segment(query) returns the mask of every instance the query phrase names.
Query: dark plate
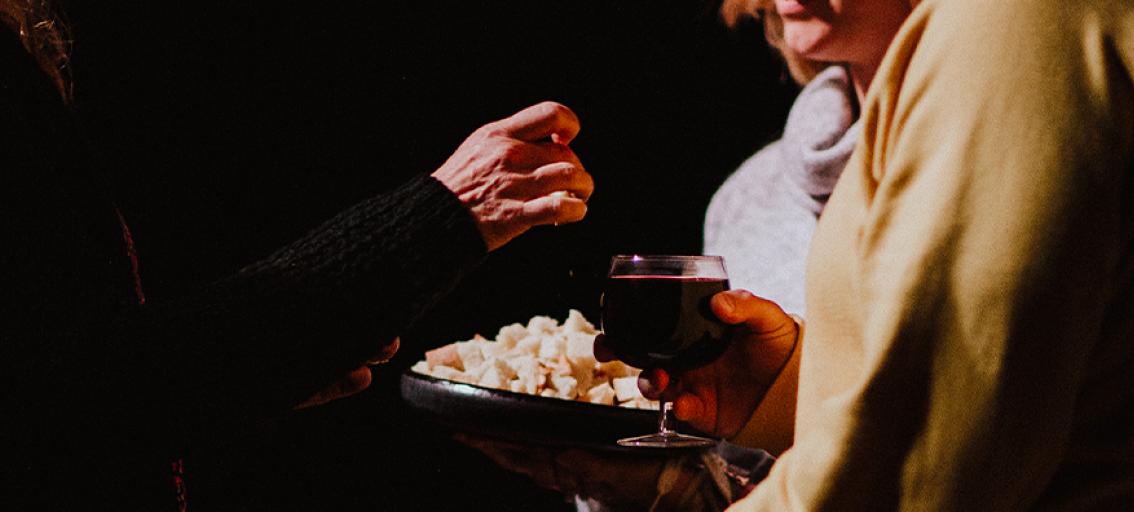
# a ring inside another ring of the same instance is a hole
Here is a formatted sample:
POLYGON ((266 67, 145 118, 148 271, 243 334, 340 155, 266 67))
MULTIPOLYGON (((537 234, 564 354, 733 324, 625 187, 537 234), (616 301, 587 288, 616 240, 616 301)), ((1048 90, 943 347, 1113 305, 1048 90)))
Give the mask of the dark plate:
POLYGON ((457 431, 525 443, 617 451, 641 451, 641 448, 623 448, 616 444, 616 439, 652 433, 657 429, 657 411, 624 408, 544 397, 482 387, 423 375, 408 369, 401 377, 401 395, 412 408, 457 431))

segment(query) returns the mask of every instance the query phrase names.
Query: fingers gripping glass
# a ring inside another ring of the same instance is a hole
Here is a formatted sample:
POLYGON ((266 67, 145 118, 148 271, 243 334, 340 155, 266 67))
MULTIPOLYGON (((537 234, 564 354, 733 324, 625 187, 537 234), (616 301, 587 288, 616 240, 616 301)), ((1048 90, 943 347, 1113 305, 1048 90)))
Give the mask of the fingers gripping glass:
MULTIPOLYGON (((620 255, 613 258, 606 282, 602 303, 602 326, 605 343, 620 360, 640 368, 659 367, 673 372, 707 363, 723 353, 726 342, 726 326, 715 318, 708 306, 713 294, 729 289, 723 258, 716 256, 671 256, 620 255)), ((662 400, 659 407, 659 431, 655 434, 618 440, 618 444, 625 446, 680 448, 714 445, 714 440, 677 433, 670 426, 671 403, 662 400)))

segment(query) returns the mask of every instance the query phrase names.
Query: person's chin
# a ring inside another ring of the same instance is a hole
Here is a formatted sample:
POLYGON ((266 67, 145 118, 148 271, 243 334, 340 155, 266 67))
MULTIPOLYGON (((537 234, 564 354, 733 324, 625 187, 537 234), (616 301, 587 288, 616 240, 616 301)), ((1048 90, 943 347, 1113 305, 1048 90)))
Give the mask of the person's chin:
POLYGON ((784 22, 784 43, 787 48, 797 55, 810 60, 824 60, 823 55, 826 51, 830 34, 830 27, 813 22, 784 22))

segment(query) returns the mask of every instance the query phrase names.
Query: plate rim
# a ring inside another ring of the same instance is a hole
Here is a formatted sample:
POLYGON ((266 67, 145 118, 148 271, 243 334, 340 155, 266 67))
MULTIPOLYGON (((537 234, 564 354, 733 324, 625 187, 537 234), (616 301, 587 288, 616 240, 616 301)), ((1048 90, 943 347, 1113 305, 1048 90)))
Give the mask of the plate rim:
POLYGON ((441 378, 417 372, 410 367, 402 372, 401 379, 412 378, 437 384, 443 387, 454 389, 463 395, 469 396, 489 394, 509 399, 517 399, 521 401, 528 401, 538 404, 552 404, 570 407, 577 407, 585 410, 589 409, 599 413, 656 417, 658 409, 646 409, 622 407, 577 400, 571 400, 517 392, 441 378))

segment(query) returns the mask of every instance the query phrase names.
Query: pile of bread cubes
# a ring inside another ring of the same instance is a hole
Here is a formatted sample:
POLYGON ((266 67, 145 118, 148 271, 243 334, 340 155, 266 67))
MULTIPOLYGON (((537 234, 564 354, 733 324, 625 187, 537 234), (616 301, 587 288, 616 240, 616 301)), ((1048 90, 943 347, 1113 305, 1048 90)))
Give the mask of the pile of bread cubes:
POLYGON ((515 323, 501 328, 493 340, 477 335, 470 340, 452 343, 425 353, 426 359, 415 364, 411 369, 417 373, 468 384, 520 393, 629 408, 656 409, 658 404, 643 397, 637 387, 638 370, 618 361, 596 362, 592 344, 598 331, 578 310, 571 310, 562 325, 549 316, 535 316, 525 324, 515 323))

